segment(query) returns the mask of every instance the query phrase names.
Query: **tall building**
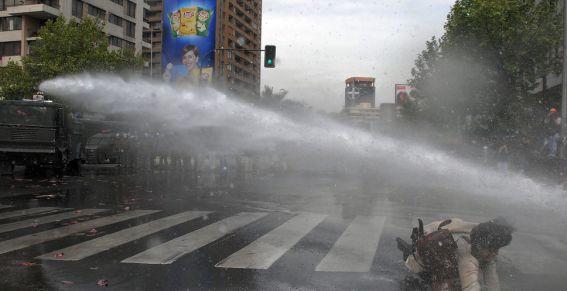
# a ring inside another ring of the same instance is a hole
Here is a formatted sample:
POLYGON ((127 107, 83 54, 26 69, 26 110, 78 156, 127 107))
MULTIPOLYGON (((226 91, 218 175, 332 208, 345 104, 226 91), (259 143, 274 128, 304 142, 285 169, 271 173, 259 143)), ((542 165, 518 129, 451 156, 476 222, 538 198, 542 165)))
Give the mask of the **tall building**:
MULTIPOLYGON (((262 0, 217 0, 217 21, 217 37, 216 35, 217 48, 256 49, 261 49, 262 0)), ((217 74, 216 78, 220 82, 228 89, 237 93, 250 94, 260 94, 261 60, 261 52, 226 51, 217 53, 215 67, 217 74)))
POLYGON ((375 107, 375 78, 369 77, 352 77, 345 80, 345 106, 343 112, 343 114, 350 123, 357 126, 365 128, 371 131, 376 130, 377 125, 380 121, 380 109, 375 107))
POLYGON ((143 40, 143 28, 149 26, 144 21, 144 9, 150 8, 141 0, 7 0, 0 0, 0 66, 5 66, 10 61, 18 61, 29 52, 29 45, 37 40, 38 30, 50 19, 56 18, 60 15, 77 20, 90 16, 98 18, 104 21, 104 32, 108 34, 111 47, 130 49, 138 53, 142 53, 142 47, 148 45, 143 40))
POLYGON ((369 77, 352 77, 345 80, 345 108, 353 107, 370 108, 375 108, 375 78, 369 77))
POLYGON ((162 50, 162 24, 163 0, 146 0, 145 2, 149 7, 145 12, 145 18, 149 25, 144 31, 144 41, 150 44, 148 47, 144 47, 143 52, 144 59, 149 61, 145 69, 145 74, 153 78, 160 78, 162 74, 161 66, 162 60, 161 54, 162 50))
MULTIPOLYGON (((216 23, 215 48, 220 49, 224 48, 243 49, 261 49, 262 0, 216 0, 216 23)), ((260 94, 260 88, 261 52, 227 51, 216 51, 215 55, 214 72, 214 81, 216 85, 239 94, 260 94)), ((145 0, 149 7, 146 13, 146 18, 149 23, 149 28, 145 30, 144 35, 146 42, 153 43, 153 47, 144 49, 144 55, 148 61, 153 58, 146 69, 149 76, 152 70, 154 78, 160 78, 162 74, 162 56, 163 0, 145 0)))

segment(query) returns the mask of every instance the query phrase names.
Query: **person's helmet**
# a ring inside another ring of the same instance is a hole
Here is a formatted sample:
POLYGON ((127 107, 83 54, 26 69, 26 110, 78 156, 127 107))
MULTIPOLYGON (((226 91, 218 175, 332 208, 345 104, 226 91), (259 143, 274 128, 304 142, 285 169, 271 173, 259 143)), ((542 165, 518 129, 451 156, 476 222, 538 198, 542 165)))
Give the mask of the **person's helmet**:
POLYGON ((557 109, 553 108, 551 108, 550 111, 552 113, 556 113, 557 111, 557 109))

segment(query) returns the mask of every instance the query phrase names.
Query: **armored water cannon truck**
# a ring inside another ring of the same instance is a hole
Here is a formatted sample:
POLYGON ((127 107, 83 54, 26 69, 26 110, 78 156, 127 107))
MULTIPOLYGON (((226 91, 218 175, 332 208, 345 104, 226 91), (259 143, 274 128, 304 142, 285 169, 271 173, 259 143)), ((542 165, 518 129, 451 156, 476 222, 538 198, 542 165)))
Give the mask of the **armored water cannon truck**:
POLYGON ((26 167, 26 173, 33 173, 51 171, 60 176, 66 168, 77 172, 80 165, 81 151, 81 124, 67 111, 63 105, 53 102, 43 100, 34 96, 34 100, 8 101, 0 101, 0 163, 3 169, 10 169, 14 175, 15 166, 22 165, 26 167))

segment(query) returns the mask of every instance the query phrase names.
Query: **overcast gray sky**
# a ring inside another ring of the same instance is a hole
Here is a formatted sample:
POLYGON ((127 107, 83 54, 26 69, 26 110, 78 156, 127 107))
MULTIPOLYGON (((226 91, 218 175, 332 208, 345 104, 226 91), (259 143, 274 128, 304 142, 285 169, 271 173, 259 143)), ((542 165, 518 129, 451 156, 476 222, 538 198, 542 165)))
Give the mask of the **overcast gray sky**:
POLYGON ((317 109, 332 112, 340 111, 344 103, 344 80, 351 76, 370 76, 376 78, 376 88, 377 103, 394 102, 394 84, 406 82, 410 77, 410 72, 417 54, 424 48, 424 42, 434 35, 438 36, 442 34, 446 16, 455 0, 281 0, 263 0, 263 16, 262 39, 263 44, 273 44, 277 46, 277 60, 275 69, 262 69, 262 84, 289 90, 289 98, 302 101, 317 109))

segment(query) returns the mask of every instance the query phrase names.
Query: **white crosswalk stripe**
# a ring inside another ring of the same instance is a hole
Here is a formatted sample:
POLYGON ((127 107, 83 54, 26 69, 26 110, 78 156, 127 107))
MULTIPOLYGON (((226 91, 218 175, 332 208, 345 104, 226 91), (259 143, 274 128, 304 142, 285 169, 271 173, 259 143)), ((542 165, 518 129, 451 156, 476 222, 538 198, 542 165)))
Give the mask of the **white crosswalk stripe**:
POLYGON ((49 223, 68 219, 77 218, 82 216, 93 215, 107 210, 103 209, 84 209, 79 211, 66 212, 47 216, 9 223, 0 225, 0 233, 3 233, 23 228, 31 227, 49 223))
POLYGON ((4 213, 0 213, 0 220, 5 219, 31 215, 40 214, 45 214, 45 213, 57 210, 71 210, 70 208, 60 209, 62 208, 54 207, 36 207, 38 208, 33 208, 21 210, 17 210, 4 213))
POLYGON ((181 257, 221 238, 226 235, 267 215, 267 213, 239 213, 239 214, 222 220, 157 246, 122 261, 124 263, 157 264, 170 264, 181 257))
POLYGON ((74 261, 79 260, 102 252, 157 232, 174 226, 206 215, 212 213, 205 211, 188 211, 156 220, 120 231, 91 240, 36 257, 40 259, 74 261), (56 253, 63 253, 65 256, 55 256, 56 253))
MULTIPOLYGON (((324 221, 327 215, 308 213, 299 213, 216 264, 216 268, 259 269, 268 269, 294 247, 302 239, 324 221)), ((313 270, 317 272, 370 272, 386 220, 384 216, 356 216, 341 234, 329 251, 313 270)), ((163 243, 158 244, 128 258, 120 258, 122 263, 149 264, 171 264, 184 256, 200 249, 246 226, 267 216, 269 212, 243 212, 217 221, 163 243)), ((201 217, 205 217, 214 212, 208 211, 186 211, 160 218, 114 232, 46 253, 40 254, 36 259, 62 261, 78 261, 133 242, 140 239, 144 239, 165 230, 201 217)), ((134 210, 94 219, 18 237, 0 242, 0 255, 65 237, 74 234, 159 212, 159 210, 134 210)), ((105 209, 86 209, 45 215, 45 211, 64 210, 73 210, 51 207, 39 207, 11 212, 8 217, 22 216, 21 221, 0 224, 0 233, 4 233, 43 224, 97 214, 109 210, 105 209), (44 214, 33 219, 25 217, 34 214, 44 214)))
POLYGON ((160 210, 133 210, 127 212, 83 222, 58 228, 24 236, 0 242, 0 254, 4 254, 13 251, 21 249, 34 245, 61 238, 76 233, 112 224, 158 212, 160 210))
POLYGON ((310 214, 305 213, 297 215, 278 227, 222 261, 216 265, 216 267, 225 268, 267 269, 299 241, 303 237, 325 219, 326 215, 310 214))
POLYGON ((339 272, 369 272, 376 252, 386 217, 377 217, 357 216, 347 228, 336 242, 330 251, 315 269, 316 271, 339 272))

